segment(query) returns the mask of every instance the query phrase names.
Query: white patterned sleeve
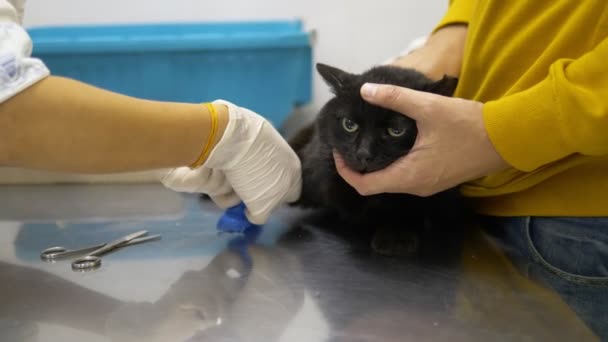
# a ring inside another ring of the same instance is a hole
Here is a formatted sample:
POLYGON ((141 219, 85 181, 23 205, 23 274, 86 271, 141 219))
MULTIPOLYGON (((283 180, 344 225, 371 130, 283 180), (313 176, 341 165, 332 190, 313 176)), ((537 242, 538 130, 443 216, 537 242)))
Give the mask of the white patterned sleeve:
POLYGON ((10 1, 4 0, 0 0, 0 103, 3 102, 49 75, 49 71, 42 61, 35 58, 31 58, 32 46, 32 41, 27 33, 20 24, 21 18, 23 11, 23 0, 16 0, 10 1))

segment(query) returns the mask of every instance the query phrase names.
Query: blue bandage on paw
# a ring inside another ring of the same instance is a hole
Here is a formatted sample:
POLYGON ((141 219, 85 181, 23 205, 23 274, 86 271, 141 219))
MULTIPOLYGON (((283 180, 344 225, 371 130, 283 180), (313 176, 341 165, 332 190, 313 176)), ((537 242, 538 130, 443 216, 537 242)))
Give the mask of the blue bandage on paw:
POLYGON ((230 208, 226 210, 226 211, 219 220, 217 224, 217 228, 219 231, 233 233, 243 233, 248 230, 254 228, 260 227, 259 225, 253 224, 249 222, 245 214, 246 207, 243 202, 238 205, 230 208))

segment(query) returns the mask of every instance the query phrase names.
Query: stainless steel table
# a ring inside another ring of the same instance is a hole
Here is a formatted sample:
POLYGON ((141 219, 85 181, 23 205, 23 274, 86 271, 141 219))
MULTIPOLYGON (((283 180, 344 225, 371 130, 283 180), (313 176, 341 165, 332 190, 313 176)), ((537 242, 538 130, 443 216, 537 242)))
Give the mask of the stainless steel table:
POLYGON ((11 341, 435 341, 594 341, 594 335, 555 293, 523 277, 486 235, 475 229, 450 232, 430 243, 428 250, 415 258, 391 258, 378 256, 371 252, 365 239, 324 214, 286 208, 279 210, 261 231, 245 235, 218 234, 214 226, 222 211, 193 195, 179 195, 156 185, 60 185, 54 186, 0 186, 0 341, 11 341), (72 271, 68 260, 51 263, 40 261, 39 251, 53 245, 76 247, 103 242, 145 228, 152 234, 162 234, 162 240, 122 249, 106 256, 100 269, 84 273, 72 271))

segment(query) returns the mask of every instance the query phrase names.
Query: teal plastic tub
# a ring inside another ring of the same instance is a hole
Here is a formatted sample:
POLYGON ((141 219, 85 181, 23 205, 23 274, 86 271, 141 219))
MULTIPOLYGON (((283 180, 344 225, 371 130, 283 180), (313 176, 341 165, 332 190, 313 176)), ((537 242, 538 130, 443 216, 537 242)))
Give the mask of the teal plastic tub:
POLYGON ((268 118, 276 125, 280 125, 296 106, 307 104, 311 99, 312 77, 312 54, 311 33, 304 31, 301 22, 293 21, 165 24, 43 27, 28 29, 34 44, 33 55, 43 60, 53 74, 77 79, 116 92, 147 99, 198 103, 221 98, 249 108, 268 118))

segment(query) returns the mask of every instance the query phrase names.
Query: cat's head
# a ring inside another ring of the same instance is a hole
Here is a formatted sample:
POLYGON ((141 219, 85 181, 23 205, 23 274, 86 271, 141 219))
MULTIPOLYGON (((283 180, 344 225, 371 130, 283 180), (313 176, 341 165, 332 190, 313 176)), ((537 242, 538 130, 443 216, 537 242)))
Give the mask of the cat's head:
POLYGON ((386 66, 375 67, 361 74, 352 74, 324 64, 317 64, 317 70, 330 87, 335 95, 321 110, 317 121, 321 140, 340 153, 349 167, 360 172, 372 172, 383 168, 408 153, 414 144, 417 134, 416 122, 405 115, 367 103, 360 97, 360 88, 365 82, 396 85, 422 91, 426 91, 448 96, 453 93, 457 80, 448 76, 438 81, 433 81, 415 70, 386 66))

